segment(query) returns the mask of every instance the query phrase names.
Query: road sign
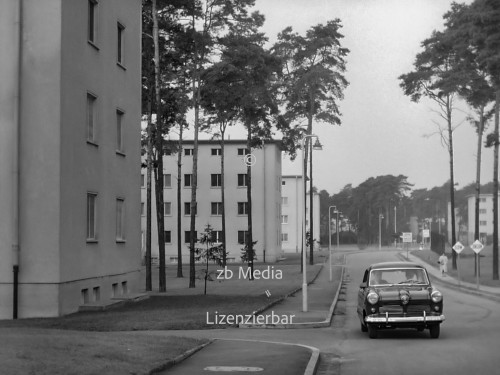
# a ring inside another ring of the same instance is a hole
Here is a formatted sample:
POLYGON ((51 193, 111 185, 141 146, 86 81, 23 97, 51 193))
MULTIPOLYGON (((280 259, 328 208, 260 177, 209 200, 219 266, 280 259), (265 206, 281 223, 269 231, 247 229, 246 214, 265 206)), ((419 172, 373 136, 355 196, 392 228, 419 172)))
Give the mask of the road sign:
POLYGON ((465 248, 463 244, 462 245, 460 241, 456 241, 458 242, 452 247, 458 255, 459 254, 463 251, 464 247, 465 248))
POLYGON ((470 246, 473 251, 477 254, 484 248, 484 245, 478 240, 477 240, 470 246))
POLYGON ((411 243, 412 241, 412 232, 403 232, 401 238, 402 236, 403 243, 411 243))

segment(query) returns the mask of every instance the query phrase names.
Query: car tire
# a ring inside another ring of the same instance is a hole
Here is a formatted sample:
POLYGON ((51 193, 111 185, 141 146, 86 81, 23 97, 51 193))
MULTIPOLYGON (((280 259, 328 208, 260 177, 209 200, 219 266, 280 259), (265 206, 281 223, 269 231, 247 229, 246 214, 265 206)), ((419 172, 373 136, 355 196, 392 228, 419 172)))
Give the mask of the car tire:
POLYGON ((363 332, 367 332, 368 330, 368 329, 362 322, 361 325, 361 331, 363 332))
POLYGON ((368 333, 369 337, 369 338, 373 339, 377 338, 378 333, 376 327, 374 325, 370 324, 369 324, 367 328, 368 333))
POLYGON ((438 324, 436 324, 429 327, 430 335, 431 338, 436 339, 439 337, 440 333, 440 325, 438 324))

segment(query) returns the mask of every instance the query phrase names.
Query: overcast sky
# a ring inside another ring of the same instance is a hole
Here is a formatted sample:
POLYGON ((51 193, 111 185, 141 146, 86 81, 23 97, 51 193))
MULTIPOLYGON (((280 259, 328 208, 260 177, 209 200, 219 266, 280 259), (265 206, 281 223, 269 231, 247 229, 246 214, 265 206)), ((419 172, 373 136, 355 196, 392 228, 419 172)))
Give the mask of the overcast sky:
MULTIPOLYGON (((256 0, 256 9, 266 16, 265 31, 273 43, 277 34, 287 26, 302 34, 312 26, 336 18, 342 19, 344 39, 341 43, 351 51, 348 57, 346 77, 350 83, 340 107, 342 114, 342 123, 341 127, 318 123, 313 125, 313 132, 318 135, 324 147, 323 151, 315 151, 313 158, 314 185, 334 195, 348 183, 357 186, 368 178, 387 174, 407 176, 409 182, 415 184, 415 188, 430 188, 444 184, 449 178, 449 157, 438 136, 423 137, 436 131, 435 121, 440 121, 434 104, 429 101, 414 103, 402 93, 397 77, 412 70, 415 57, 420 50, 420 43, 431 35, 432 31, 443 28, 443 14, 449 10, 452 1, 443 0, 256 0)), ((465 114, 457 112, 455 116, 455 124, 464 123, 455 131, 455 176, 460 188, 475 180, 476 136, 470 124, 464 121, 465 114)), ((484 183, 492 180, 492 149, 483 150, 483 168, 482 179, 484 183)), ((285 160, 283 166, 283 174, 301 174, 300 164, 285 160)))

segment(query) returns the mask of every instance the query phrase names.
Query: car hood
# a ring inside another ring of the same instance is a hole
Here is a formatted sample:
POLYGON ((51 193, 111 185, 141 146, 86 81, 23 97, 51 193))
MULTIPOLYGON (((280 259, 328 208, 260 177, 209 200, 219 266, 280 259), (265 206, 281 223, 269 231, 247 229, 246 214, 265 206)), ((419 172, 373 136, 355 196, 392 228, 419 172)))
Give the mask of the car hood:
POLYGON ((394 286, 383 288, 377 288, 377 292, 379 295, 379 301, 383 303, 393 301, 400 301, 400 295, 403 293, 407 293, 410 297, 410 301, 425 300, 430 299, 431 289, 429 286, 394 286))

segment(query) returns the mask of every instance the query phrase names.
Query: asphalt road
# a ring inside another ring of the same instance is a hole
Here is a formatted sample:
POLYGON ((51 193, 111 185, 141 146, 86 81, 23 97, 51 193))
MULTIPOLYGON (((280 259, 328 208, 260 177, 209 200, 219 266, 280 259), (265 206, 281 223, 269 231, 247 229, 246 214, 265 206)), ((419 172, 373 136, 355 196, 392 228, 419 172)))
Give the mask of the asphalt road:
MULTIPOLYGON (((233 329, 202 331, 184 331, 182 335, 198 337, 240 339, 292 343, 313 346, 321 350, 317 375, 356 375, 369 373, 407 375, 430 373, 444 375, 451 374, 455 375, 498 374, 500 370, 500 356, 498 349, 500 342, 500 303, 454 290, 441 285, 437 285, 444 295, 444 312, 446 320, 441 327, 441 334, 439 339, 431 339, 428 330, 421 332, 414 330, 395 330, 380 332, 377 339, 369 339, 367 333, 361 332, 358 318, 356 314, 357 292, 365 267, 373 262, 397 260, 397 252, 374 250, 348 253, 346 267, 346 287, 339 298, 332 325, 327 328, 282 330, 278 329, 233 329)), ((284 369, 288 363, 282 363, 277 355, 276 360, 284 369)))

